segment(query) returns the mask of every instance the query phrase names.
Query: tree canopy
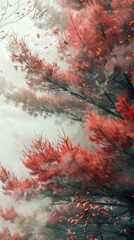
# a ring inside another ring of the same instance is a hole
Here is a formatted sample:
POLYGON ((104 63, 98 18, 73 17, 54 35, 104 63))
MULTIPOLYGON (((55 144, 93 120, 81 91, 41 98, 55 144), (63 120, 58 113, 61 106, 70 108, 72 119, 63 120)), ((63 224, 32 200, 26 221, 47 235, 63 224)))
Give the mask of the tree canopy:
POLYGON ((2 166, 0 176, 4 193, 21 203, 22 199, 29 201, 29 207, 32 199, 39 199, 42 203, 40 208, 30 216, 26 216, 19 213, 13 208, 1 210, 0 215, 14 226, 18 233, 10 231, 10 227, 2 230, 0 237, 4 240, 5 234, 9 240, 19 239, 60 240, 105 240, 109 239, 134 240, 134 168, 133 164, 134 150, 134 99, 133 38, 134 23, 133 16, 133 1, 127 0, 87 1, 65 0, 67 1, 59 1, 66 18, 64 29, 54 28, 53 33, 58 39, 58 51, 60 58, 59 62, 48 63, 30 49, 25 41, 15 36, 10 39, 9 46, 13 63, 25 73, 26 89, 18 89, 5 95, 6 99, 19 105, 32 116, 40 115, 44 117, 56 115, 64 118, 82 122, 87 134, 87 143, 94 143, 91 150, 88 146, 82 147, 81 143, 76 145, 64 134, 60 136, 58 143, 52 143, 41 138, 34 139, 30 147, 24 153, 23 164, 30 171, 28 178, 20 179, 2 166), (62 62, 66 63, 66 70, 62 69, 62 62), (49 199, 49 204, 44 204, 44 199, 49 199))

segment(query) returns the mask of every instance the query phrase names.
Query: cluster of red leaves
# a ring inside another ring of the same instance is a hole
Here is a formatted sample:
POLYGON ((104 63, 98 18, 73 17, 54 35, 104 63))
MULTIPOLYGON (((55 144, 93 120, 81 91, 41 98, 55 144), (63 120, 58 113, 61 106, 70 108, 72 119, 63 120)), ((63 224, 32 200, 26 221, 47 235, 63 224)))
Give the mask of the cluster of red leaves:
MULTIPOLYGON (((20 179, 20 180, 13 174, 8 171, 2 166, 0 168, 0 179, 3 184, 3 189, 4 193, 12 196, 16 198, 24 197, 27 198, 29 194, 30 196, 32 192, 32 187, 33 189, 36 185, 37 187, 37 179, 31 178, 20 179)), ((10 211, 10 214, 12 209, 13 208, 10 208, 6 211, 10 211)), ((5 216, 6 218, 6 213, 2 212, 4 213, 1 212, 1 214, 5 214, 5 216)), ((15 216, 15 211, 13 215, 15 216)), ((9 218, 11 217, 9 216, 8 216, 9 218)), ((4 215, 2 215, 3 216, 4 218, 4 215)))
POLYGON ((9 240, 22 240, 22 238, 20 234, 18 233, 16 233, 12 235, 9 230, 8 227, 5 227, 1 233, 0 231, 0 239, 2 240, 6 240, 4 239, 9 240))
POLYGON ((16 218, 20 216, 18 214, 13 207, 11 207, 5 210, 5 211, 2 209, 0 209, 0 216, 6 220, 6 221, 10 220, 10 221, 15 219, 16 218))
MULTIPOLYGON (((1 167, 1 173, 0 175, 2 183, 3 181, 5 191, 20 190, 23 192, 26 189, 37 186, 39 182, 44 183, 49 186, 56 188, 56 185, 49 185, 49 181, 53 179, 53 183, 55 183, 55 179, 59 179, 59 176, 64 178, 67 175, 75 178, 77 183, 83 181, 85 186, 89 182, 95 180, 100 183, 106 183, 108 178, 110 183, 116 180, 117 184, 121 182, 121 179, 126 177, 123 172, 117 174, 114 166, 115 162, 115 158, 117 158, 116 162, 120 163, 125 157, 130 152, 127 152, 128 148, 133 147, 133 143, 129 140, 133 138, 133 119, 134 117, 133 104, 128 104, 124 98, 121 98, 116 105, 118 110, 122 115, 125 119, 124 120, 112 119, 106 119, 102 116, 98 116, 94 113, 90 111, 88 118, 86 122, 86 127, 90 133, 89 139, 94 142, 100 146, 95 153, 90 152, 86 149, 81 147, 78 145, 74 146, 69 138, 65 137, 61 139, 57 145, 52 144, 47 140, 34 140, 32 145, 30 149, 24 154, 24 158, 23 162, 24 166, 30 170, 30 174, 34 177, 30 178, 26 178, 25 180, 19 180, 15 176, 10 174, 5 168, 1 167), (109 157, 109 152, 111 154, 109 157)), ((59 192, 61 188, 57 188, 59 192)), ((54 192, 57 189, 53 189, 54 192)))
MULTIPOLYGON (((128 48, 128 49, 125 53, 125 62, 123 62, 123 68, 128 70, 129 67, 133 58, 133 40, 132 36, 133 26, 130 24, 133 20, 132 5, 132 1, 123 1, 123 5, 118 1, 112 1, 112 6, 108 5, 110 10, 107 10, 106 1, 94 1, 89 3, 80 11, 69 11, 69 19, 66 32, 65 34, 65 38, 62 38, 59 45, 59 50, 64 57, 68 63, 72 73, 72 80, 74 77, 74 82, 70 82, 78 86, 82 86, 82 90, 84 91, 84 86, 87 90, 86 94, 92 94, 94 90, 96 91, 96 95, 98 94, 99 90, 95 84, 95 90, 91 88, 91 79, 93 78, 93 85, 95 82, 95 76, 93 77, 92 70, 99 76, 100 80, 105 81, 104 73, 101 72, 104 65, 105 66, 104 71, 107 70, 110 71, 117 65, 122 65, 123 57, 124 59, 123 53, 124 49, 128 48), (120 58, 118 58, 119 51, 122 54, 120 58), (124 44, 128 45, 124 48, 124 44), (68 51, 71 55, 69 57, 68 51), (85 81, 86 78, 90 80, 85 81), (126 15, 126 9, 128 10, 126 15), (116 50, 113 48, 115 46, 116 50)), ((68 73, 68 82, 70 78, 68 73)))
MULTIPOLYGON (((112 147, 111 151, 123 149, 130 147, 130 141, 128 144, 129 138, 133 138, 133 134, 134 134, 133 130, 134 110, 134 104, 132 103, 128 103, 125 96, 121 96, 120 98, 119 96, 117 103, 115 103, 117 110, 121 115, 123 119, 117 120, 119 119, 107 119, 101 116, 96 115, 94 112, 89 112, 89 114, 88 119, 86 123, 86 128, 90 131, 94 133, 91 137, 90 135, 90 140, 103 145, 112 147)), ((110 148, 107 148, 108 152, 110 152, 110 148)))
POLYGON ((117 109, 121 114, 125 121, 126 119, 127 123, 129 120, 129 122, 133 122, 134 120, 134 105, 133 103, 131 104, 128 103, 125 96, 121 96, 123 97, 119 97, 119 99, 117 103, 115 105, 117 109))

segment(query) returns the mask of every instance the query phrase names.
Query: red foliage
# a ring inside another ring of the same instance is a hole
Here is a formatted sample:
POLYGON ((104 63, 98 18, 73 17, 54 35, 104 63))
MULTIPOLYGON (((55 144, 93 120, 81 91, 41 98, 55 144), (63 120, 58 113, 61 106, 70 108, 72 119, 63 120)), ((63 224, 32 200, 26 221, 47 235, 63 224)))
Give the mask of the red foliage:
POLYGON ((12 235, 11 234, 8 228, 6 226, 1 233, 0 231, 0 239, 2 240, 6 240, 4 239, 9 240, 22 240, 23 239, 19 233, 16 233, 12 235))
POLYGON ((125 96, 121 96, 123 97, 119 97, 118 101, 115 105, 117 109, 121 114, 124 119, 128 121, 132 121, 133 123, 134 119, 134 105, 133 103, 131 104, 128 103, 125 96))
POLYGON ((15 211, 13 207, 9 207, 11 208, 6 209, 5 213, 1 208, 0 211, 0 216, 6 220, 6 221, 9 220, 13 220, 18 217, 19 217, 19 216, 16 211, 15 211))
MULTIPOLYGON (((45 219, 43 223, 46 227, 46 232, 39 226, 39 236, 43 234, 43 240, 47 237, 52 234, 52 239, 80 239, 97 240, 109 237, 107 232, 111 231, 111 238, 116 239, 123 235, 125 239, 132 234, 134 212, 132 211, 133 205, 134 174, 133 170, 134 142, 134 106, 133 71, 131 62, 133 58, 133 41, 132 37, 133 25, 132 1, 128 0, 123 0, 122 3, 118 0, 108 1, 84 1, 66 0, 61 2, 73 7, 68 10, 68 19, 66 29, 59 42, 59 52, 68 64, 68 68, 65 72, 59 69, 56 63, 49 64, 37 54, 32 54, 25 42, 16 41, 17 46, 16 51, 12 51, 12 61, 21 65, 22 70, 26 72, 26 82, 30 90, 19 90, 8 96, 9 98, 21 103, 23 110, 27 110, 30 114, 36 116, 40 112, 46 111, 47 114, 62 113, 72 119, 75 120, 83 121, 88 134, 88 140, 94 143, 94 149, 90 150, 86 147, 79 145, 74 145, 67 136, 60 137, 58 144, 52 144, 48 140, 38 139, 33 140, 32 144, 24 154, 23 164, 30 172, 29 178, 19 179, 1 166, 0 177, 3 187, 5 193, 20 198, 30 199, 37 196, 50 197, 51 201, 49 210, 47 208, 47 213, 43 215, 45 219), (50 91, 53 95, 53 99, 45 95, 38 97, 38 89, 43 92, 50 91), (116 230, 112 232, 112 227, 116 230)), ((1 216, 6 220, 13 220, 21 217, 11 208, 5 212, 1 209, 1 216)), ((59 34, 59 28, 55 28, 53 34, 59 34)), ((38 213, 34 219, 36 225, 38 218, 38 213)), ((33 236, 32 230, 27 229, 30 233, 33 236)), ((24 227, 24 221, 21 227, 24 227)), ((37 34, 37 38, 41 37, 37 34)))

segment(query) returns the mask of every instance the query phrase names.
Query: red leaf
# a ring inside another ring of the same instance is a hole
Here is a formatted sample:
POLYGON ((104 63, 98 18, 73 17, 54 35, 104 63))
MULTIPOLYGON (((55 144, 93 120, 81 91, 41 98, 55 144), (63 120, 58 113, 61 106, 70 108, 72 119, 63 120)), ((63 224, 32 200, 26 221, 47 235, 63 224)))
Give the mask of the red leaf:
POLYGON ((109 214, 107 212, 103 211, 102 214, 103 216, 107 216, 109 214))
POLYGON ((38 32, 37 35, 36 35, 38 39, 40 38, 40 34, 38 32))
POLYGON ((59 28, 58 27, 54 29, 53 32, 54 34, 58 34, 59 32, 59 28))

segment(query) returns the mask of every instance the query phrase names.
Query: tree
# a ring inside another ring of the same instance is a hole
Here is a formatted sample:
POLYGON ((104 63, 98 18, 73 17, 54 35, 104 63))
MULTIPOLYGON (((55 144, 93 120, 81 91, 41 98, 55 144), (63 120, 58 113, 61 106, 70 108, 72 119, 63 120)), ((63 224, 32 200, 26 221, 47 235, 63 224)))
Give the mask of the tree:
POLYGON ((16 101, 16 104, 20 103, 22 106, 29 114, 36 115, 40 114, 44 116, 56 113, 59 115, 63 113, 72 119, 82 120, 83 113, 83 109, 85 110, 92 106, 114 116, 120 117, 114 105, 117 95, 126 94, 130 97, 129 101, 133 100, 133 89, 131 80, 131 75, 132 67, 131 63, 133 43, 132 38, 133 25, 132 16, 132 5, 131 1, 125 1, 121 9, 118 1, 112 1, 111 5, 108 8, 105 2, 90 4, 85 5, 84 9, 77 11, 73 10, 69 10, 68 16, 69 15, 65 33, 60 37, 59 44, 59 50, 62 59, 64 58, 68 65, 67 71, 61 71, 56 62, 52 65, 45 62, 45 60, 39 58, 38 54, 33 54, 25 42, 16 38, 12 38, 9 45, 13 62, 20 64, 22 69, 26 75, 26 82, 30 89, 20 89, 12 94, 8 94, 8 99, 16 101), (36 91, 46 92, 40 98, 36 92, 36 91), (128 13, 126 17, 126 9, 128 9, 128 13), (121 13, 124 17, 120 17, 121 13), (50 91, 49 98, 47 96, 50 91))
MULTIPOLYGON (((73 7, 67 11, 68 20, 65 31, 59 37, 59 44, 58 48, 61 58, 65 60, 68 66, 66 71, 61 70, 56 63, 52 65, 47 63, 36 54, 32 53, 25 42, 15 37, 10 42, 10 48, 13 62, 19 64, 26 75, 26 83, 30 89, 20 89, 13 93, 9 93, 6 97, 22 105, 23 109, 34 116, 40 114, 44 116, 55 114, 67 117, 76 121, 82 121, 87 131, 88 141, 94 143, 93 149, 79 145, 74 145, 69 138, 64 135, 59 137, 59 142, 54 144, 40 138, 34 139, 32 145, 24 154, 23 165, 31 171, 27 179, 20 179, 1 166, 1 179, 5 193, 18 200, 23 199, 30 201, 35 198, 41 200, 50 198, 50 205, 42 204, 39 210, 31 216, 23 216, 12 208, 5 211, 1 210, 1 215, 4 219, 14 223, 17 227, 17 234, 12 236, 8 233, 10 239, 64 239, 69 240, 73 239, 100 240, 113 239, 130 240, 134 239, 134 172, 133 167, 134 145, 134 92, 133 88, 134 78, 134 72, 132 63, 133 55, 133 20, 132 1, 123 0, 121 5, 118 0, 111 1, 61 1, 73 7), (37 96, 40 90, 43 96, 37 96), (76 6, 72 3, 78 3, 80 7, 76 6)), ((55 29, 54 34, 60 34, 60 29, 55 29)))
POLYGON ((15 176, 6 171, 2 166, 1 171, 1 180, 3 183, 4 192, 17 199, 21 199, 25 198, 29 201, 35 197, 50 198, 51 200, 49 208, 44 205, 34 216, 27 218, 15 212, 14 209, 7 209, 4 213, 1 210, 1 216, 17 225, 18 229, 21 229, 22 239, 55 239, 59 239, 59 235, 63 239, 113 239, 133 239, 133 186, 134 182, 133 175, 133 164, 132 160, 133 154, 133 133, 132 129, 133 125, 133 118, 134 104, 129 105, 125 99, 121 99, 116 105, 117 109, 121 113, 124 120, 108 119, 98 116, 90 112, 86 125, 87 129, 90 130, 90 140, 100 145, 96 150, 91 152, 87 149, 80 147, 80 145, 74 146, 70 140, 64 136, 56 146, 47 141, 40 139, 34 140, 32 146, 25 154, 23 164, 30 170, 32 177, 20 180, 15 176), (39 217, 44 219, 40 224, 39 217))

